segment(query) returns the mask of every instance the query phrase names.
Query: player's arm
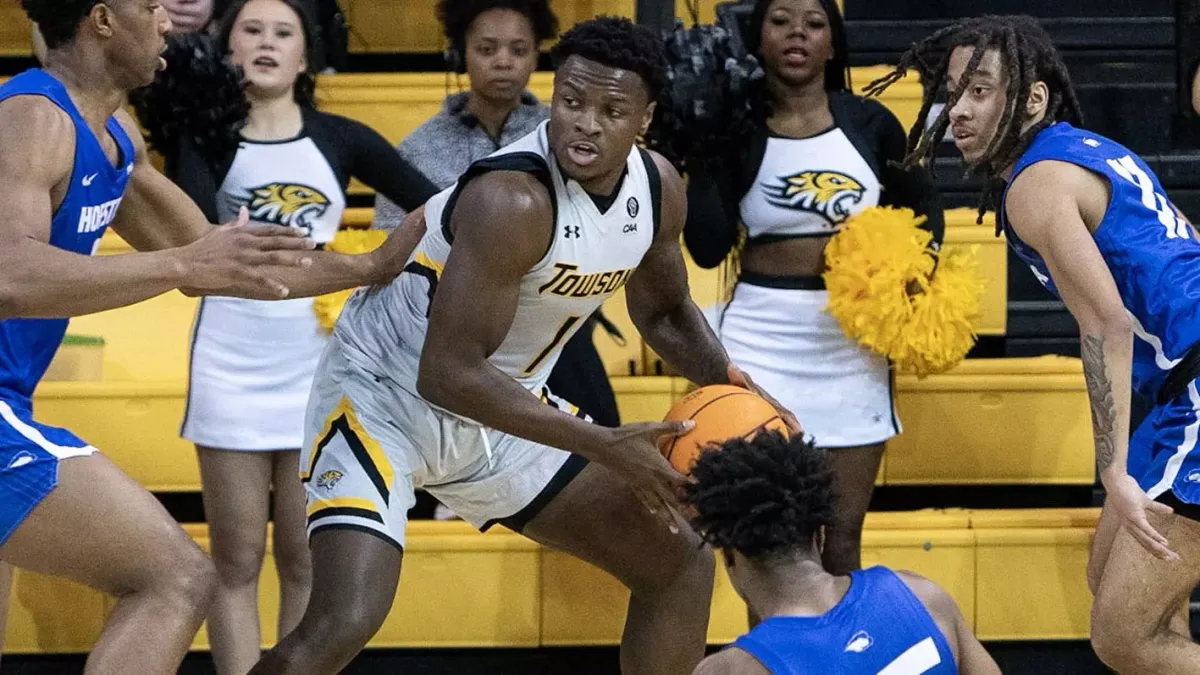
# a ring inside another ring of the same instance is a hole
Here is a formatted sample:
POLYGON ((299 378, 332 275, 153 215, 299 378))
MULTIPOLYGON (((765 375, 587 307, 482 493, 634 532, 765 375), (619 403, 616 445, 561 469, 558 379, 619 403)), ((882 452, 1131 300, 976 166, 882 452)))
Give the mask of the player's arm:
POLYGON ((707 657, 701 661, 693 672, 693 675, 770 675, 770 671, 749 653, 737 647, 729 647, 707 657))
MULTIPOLYGON (((158 251, 188 245, 213 232, 215 228, 209 223, 200 209, 185 192, 162 174, 150 163, 143 139, 132 118, 123 109, 116 114, 135 146, 134 169, 119 211, 112 224, 114 230, 138 251, 158 251)), ((379 249, 370 253, 354 255, 325 251, 305 251, 304 260, 262 270, 286 288, 288 297, 306 297, 358 286, 382 283, 396 277, 420 235, 415 227, 398 228, 379 249)), ((227 295, 245 295, 232 288, 227 295)), ((261 297, 250 292, 249 297, 261 297)))
POLYGON ((927 609, 950 646, 958 666, 958 672, 964 675, 1000 675, 1001 671, 994 660, 975 636, 952 597, 942 588, 925 577, 906 571, 895 572, 927 609))
POLYGON ((631 319, 649 346, 668 363, 690 380, 700 385, 728 383, 728 356, 700 310, 691 299, 686 268, 679 242, 687 213, 686 195, 682 180, 672 165, 656 153, 652 153, 661 178, 661 223, 656 236, 638 268, 631 276, 626 286, 627 302, 631 319))
MULTIPOLYGON (((454 242, 432 302, 417 382, 418 393, 432 404, 496 430, 553 447, 564 449, 605 465, 627 479, 646 501, 651 493, 659 503, 674 504, 676 490, 685 480, 658 452, 654 440, 667 432, 681 433, 691 426, 680 423, 641 423, 608 429, 547 405, 488 360, 505 339, 516 316, 522 277, 545 256, 554 229, 552 209, 546 189, 533 177, 523 173, 498 171, 486 174, 468 182, 456 200, 450 222, 454 242)), ((662 510, 663 519, 669 518, 669 509, 662 510)))
MULTIPOLYGON (((206 245, 151 253, 96 257, 77 254, 49 245, 50 227, 55 207, 53 193, 67 191, 74 162, 75 127, 67 115, 43 97, 19 96, 0 102, 0 202, 7 210, 0 227, 0 317, 68 317, 92 313, 136 303, 188 283, 204 289, 218 283, 277 294, 281 288, 255 270, 255 266, 275 261, 287 251, 267 251, 268 245, 281 238, 276 228, 253 232, 237 229, 206 245)), ((279 245, 300 248, 304 240, 290 238, 279 245)))
POLYGON ((1019 174, 1009 189, 1005 209, 1014 232, 1043 257, 1061 297, 1076 320, 1080 330, 1082 363, 1090 402, 1097 469, 1110 499, 1132 533, 1145 547, 1161 557, 1172 557, 1166 539, 1149 524, 1144 511, 1148 509, 1170 513, 1170 507, 1151 501, 1127 472, 1133 338, 1131 319, 1121 299, 1116 283, 1097 247, 1084 217, 1098 223, 1107 207, 1109 186, 1098 176, 1082 168, 1062 162, 1046 161, 1034 164, 1019 174))
POLYGON ((679 174, 667 160, 657 153, 651 153, 661 177, 661 223, 654 241, 626 286, 626 296, 630 316, 643 338, 654 351, 691 381, 700 385, 729 383, 750 388, 772 401, 790 427, 798 432, 800 427, 791 412, 783 408, 731 363, 722 345, 690 295, 686 268, 679 242, 688 211, 685 189, 679 174))

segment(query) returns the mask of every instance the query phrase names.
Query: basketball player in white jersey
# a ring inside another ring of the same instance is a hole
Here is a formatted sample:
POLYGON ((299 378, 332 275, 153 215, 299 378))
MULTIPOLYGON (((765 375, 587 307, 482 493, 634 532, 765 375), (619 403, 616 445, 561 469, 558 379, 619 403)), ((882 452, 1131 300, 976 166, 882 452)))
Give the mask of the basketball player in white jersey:
POLYGON ((426 232, 401 277, 384 287, 357 293, 347 304, 315 378, 300 469, 307 488, 314 580, 311 600, 301 624, 250 672, 328 674, 343 668, 376 632, 391 608, 400 571, 407 513, 420 486, 481 530, 498 522, 550 547, 567 551, 612 573, 632 590, 621 653, 622 671, 627 674, 680 675, 690 673, 703 656, 714 569, 712 554, 674 512, 678 489, 685 481, 656 450, 657 438, 689 428, 683 423, 641 423, 612 429, 590 424, 543 386, 563 343, 604 300, 624 285, 631 315, 648 344, 694 382, 750 384, 731 364, 690 296, 679 241, 686 209, 682 179, 664 159, 633 146, 652 118, 655 98, 665 79, 662 46, 654 34, 624 19, 600 18, 579 24, 562 36, 554 50, 557 70, 550 120, 525 138, 475 164, 456 185, 426 203, 426 232))

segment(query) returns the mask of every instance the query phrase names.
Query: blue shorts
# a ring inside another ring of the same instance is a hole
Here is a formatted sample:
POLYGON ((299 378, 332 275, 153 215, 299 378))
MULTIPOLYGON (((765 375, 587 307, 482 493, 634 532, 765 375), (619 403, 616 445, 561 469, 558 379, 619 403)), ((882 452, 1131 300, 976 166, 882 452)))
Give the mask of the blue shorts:
POLYGON ((96 449, 67 430, 40 424, 34 421, 28 403, 0 400, 0 547, 4 544, 12 533, 40 501, 53 490, 57 483, 59 461, 66 458, 92 455, 96 449))
POLYGON ((1130 438, 1127 469, 1151 499, 1159 500, 1170 492, 1183 504, 1200 504, 1200 447, 1197 442, 1200 429, 1200 391, 1196 388, 1199 380, 1189 383, 1185 392, 1165 404, 1155 406, 1130 438))

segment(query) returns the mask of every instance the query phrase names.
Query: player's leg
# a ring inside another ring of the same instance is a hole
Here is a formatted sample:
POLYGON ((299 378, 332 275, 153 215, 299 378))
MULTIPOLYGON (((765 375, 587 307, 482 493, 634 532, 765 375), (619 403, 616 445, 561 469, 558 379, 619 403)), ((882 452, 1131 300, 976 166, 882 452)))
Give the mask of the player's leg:
POLYGON ((285 451, 272 453, 273 467, 272 483, 274 496, 273 509, 273 538, 272 545, 280 588, 280 607, 278 623, 278 636, 284 637, 296 628, 307 606, 312 584, 312 563, 306 531, 306 499, 304 487, 299 478, 299 451, 285 451))
POLYGON ((0 549, 0 558, 17 567, 70 579, 114 596, 118 600, 84 668, 87 675, 136 673, 150 675, 174 673, 188 650, 210 600, 216 577, 211 562, 155 499, 100 454, 62 460, 57 467, 57 486, 32 509, 0 549))
POLYGON ((380 537, 371 530, 346 527, 329 527, 313 533, 310 541, 313 571, 312 591, 309 602, 295 630, 288 634, 250 671, 251 675, 331 675, 338 672, 352 660, 378 630, 388 615, 395 595, 401 567, 402 549, 393 542, 380 537))
POLYGON ((265 553, 265 540, 268 517, 272 460, 270 452, 246 452, 197 446, 205 514, 209 528, 210 550, 217 573, 218 585, 208 616, 207 628, 214 664, 219 675, 242 675, 259 659, 261 646, 258 599, 258 582, 265 553))
MULTIPOLYGON (((311 593, 296 628, 283 637, 250 672, 255 675, 332 675, 348 664, 378 630, 391 609, 400 572, 407 511, 416 503, 413 483, 404 452, 413 445, 399 430, 416 427, 402 406, 389 404, 391 394, 371 377, 354 368, 331 347, 318 368, 309 405, 305 445, 299 458, 300 480, 306 494, 306 528, 311 551, 312 576, 311 593)), ((414 405, 411 395, 405 402, 420 413, 429 408, 414 405)))
POLYGON ((6 622, 13 575, 13 571, 12 566, 0 560, 0 655, 2 655, 6 628, 6 622))
POLYGON ((621 667, 623 675, 689 675, 704 655, 715 567, 714 555, 680 519, 680 534, 671 534, 659 519, 649 513, 626 483, 609 470, 593 463, 586 466, 522 528, 522 533, 540 543, 569 553, 606 570, 630 589, 631 597, 621 644, 621 667))
POLYGON ((884 450, 884 443, 863 446, 831 449, 829 453, 837 502, 833 522, 826 530, 826 541, 822 556, 824 566, 831 574, 842 575, 861 568, 861 544, 864 520, 870 503, 884 450))
POLYGON ((1117 532, 1098 589, 1092 611, 1092 644, 1098 656, 1110 667, 1123 674, 1146 674, 1171 673, 1175 675, 1200 674, 1200 648, 1188 636, 1180 634, 1178 625, 1180 609, 1200 581, 1200 523, 1176 512, 1170 515, 1148 514, 1152 525, 1167 537, 1180 559, 1171 563, 1160 560, 1147 551, 1123 528, 1117 532))

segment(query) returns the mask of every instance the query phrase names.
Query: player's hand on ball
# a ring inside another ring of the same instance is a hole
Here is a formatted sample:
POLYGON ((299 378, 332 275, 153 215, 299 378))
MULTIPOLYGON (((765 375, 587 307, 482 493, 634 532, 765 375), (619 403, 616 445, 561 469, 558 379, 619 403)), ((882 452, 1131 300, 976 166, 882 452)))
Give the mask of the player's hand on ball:
POLYGON ((1165 560, 1178 560, 1179 556, 1169 548, 1169 541, 1151 525, 1147 517, 1148 511, 1166 515, 1174 512, 1168 505, 1150 499, 1133 478, 1127 475, 1122 475, 1114 480, 1105 481, 1106 497, 1106 504, 1116 512, 1124 528, 1147 550, 1160 559, 1165 560))
POLYGON ((767 392, 753 382, 747 374, 731 362, 727 367, 727 377, 730 384, 744 388, 754 392, 767 401, 776 409, 782 421, 786 424, 791 435, 803 434, 803 430, 798 420, 791 411, 783 406, 767 392))
POLYGON ((696 423, 689 421, 669 421, 665 422, 645 422, 626 424, 611 430, 612 438, 609 446, 607 466, 633 486, 635 493, 650 512, 661 520, 673 534, 679 532, 677 513, 680 506, 680 494, 688 479, 671 465, 659 450, 659 440, 665 437, 681 435, 691 430, 696 423))
POLYGON ((261 299, 277 299, 287 297, 289 288, 267 274, 266 268, 305 266, 311 264, 311 257, 308 253, 316 246, 296 228, 280 226, 250 225, 247 211, 243 206, 236 220, 216 228, 189 245, 176 249, 176 262, 180 267, 184 281, 180 286, 193 294, 218 294, 261 299))

